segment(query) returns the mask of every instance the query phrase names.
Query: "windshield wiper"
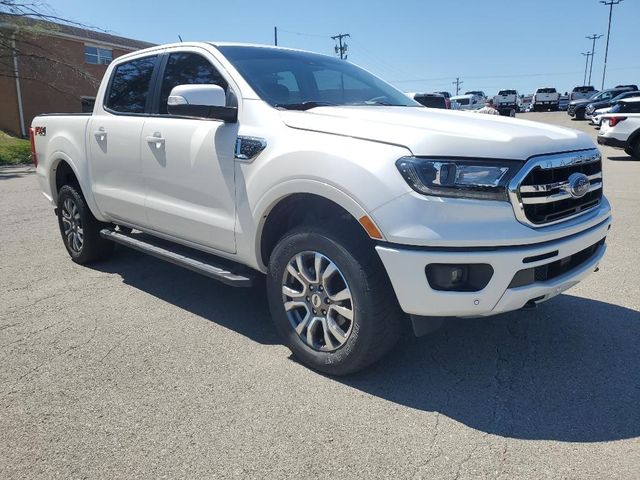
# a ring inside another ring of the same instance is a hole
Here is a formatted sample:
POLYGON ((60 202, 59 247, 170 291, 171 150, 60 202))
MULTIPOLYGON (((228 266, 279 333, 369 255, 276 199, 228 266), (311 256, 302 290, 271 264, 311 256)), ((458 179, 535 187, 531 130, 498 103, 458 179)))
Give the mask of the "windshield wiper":
POLYGON ((289 103, 275 104, 274 106, 277 108, 281 108, 289 110, 310 110, 308 109, 324 106, 335 106, 335 103, 320 101, 306 101, 299 103, 289 103))

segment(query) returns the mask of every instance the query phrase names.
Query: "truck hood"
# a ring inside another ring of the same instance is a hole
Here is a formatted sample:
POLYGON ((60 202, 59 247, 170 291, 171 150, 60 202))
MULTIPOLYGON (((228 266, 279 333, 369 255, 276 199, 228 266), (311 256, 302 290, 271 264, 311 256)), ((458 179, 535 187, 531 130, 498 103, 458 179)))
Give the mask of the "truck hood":
POLYGON ((281 119, 288 127, 310 131, 357 138, 365 140, 397 145, 407 148, 415 155, 426 156, 450 156, 484 158, 495 158, 525 160, 535 155, 593 148, 594 144, 588 135, 579 131, 540 123, 493 115, 414 107, 359 106, 343 106, 339 107, 320 107, 305 111, 280 111, 281 119))

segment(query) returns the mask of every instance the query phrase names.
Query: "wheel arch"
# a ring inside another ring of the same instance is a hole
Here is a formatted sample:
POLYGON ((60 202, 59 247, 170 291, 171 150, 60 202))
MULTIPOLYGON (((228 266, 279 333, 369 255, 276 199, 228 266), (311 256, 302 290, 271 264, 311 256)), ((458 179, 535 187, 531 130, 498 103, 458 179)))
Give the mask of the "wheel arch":
POLYGON ((268 264, 270 255, 279 239, 288 231, 297 226, 307 223, 313 224, 314 221, 336 221, 358 226, 364 238, 370 238, 361 222, 362 217, 369 219, 374 227, 379 230, 364 208, 353 198, 335 187, 316 181, 303 181, 293 189, 291 185, 282 184, 264 197, 255 210, 256 228, 255 255, 261 268, 265 271, 268 264))

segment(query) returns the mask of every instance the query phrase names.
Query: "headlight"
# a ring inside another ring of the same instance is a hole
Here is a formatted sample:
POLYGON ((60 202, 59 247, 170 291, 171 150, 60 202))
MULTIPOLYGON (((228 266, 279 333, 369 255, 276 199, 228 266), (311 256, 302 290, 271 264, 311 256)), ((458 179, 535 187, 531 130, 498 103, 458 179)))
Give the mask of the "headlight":
POLYGON ((410 186, 420 194, 447 197, 499 200, 508 201, 507 186, 509 182, 522 165, 520 161, 496 160, 476 160, 436 159, 413 157, 403 157, 396 162, 397 168, 410 186))

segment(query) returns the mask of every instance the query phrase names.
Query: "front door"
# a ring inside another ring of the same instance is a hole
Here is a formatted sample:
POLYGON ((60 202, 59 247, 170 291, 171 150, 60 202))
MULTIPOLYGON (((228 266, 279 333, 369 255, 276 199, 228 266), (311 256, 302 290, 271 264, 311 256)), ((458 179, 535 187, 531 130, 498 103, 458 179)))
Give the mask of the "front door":
POLYGON ((149 95, 152 75, 158 59, 156 55, 136 59, 117 65, 113 71, 104 101, 104 108, 96 109, 88 125, 87 136, 88 152, 90 156, 90 168, 95 199, 102 214, 114 221, 120 220, 135 225, 146 225, 145 194, 145 182, 142 171, 140 153, 140 140, 145 119, 144 115, 149 95))
POLYGON ((159 114, 148 118, 143 127, 140 145, 141 158, 146 184, 146 207, 149 223, 155 231, 199 245, 231 253, 235 253, 235 216, 234 151, 238 128, 237 124, 228 124, 215 120, 171 117, 167 115, 167 99, 172 88, 184 84, 218 84, 228 92, 228 84, 213 65, 205 50, 201 53, 177 50, 169 53, 161 82, 158 109, 159 114))

